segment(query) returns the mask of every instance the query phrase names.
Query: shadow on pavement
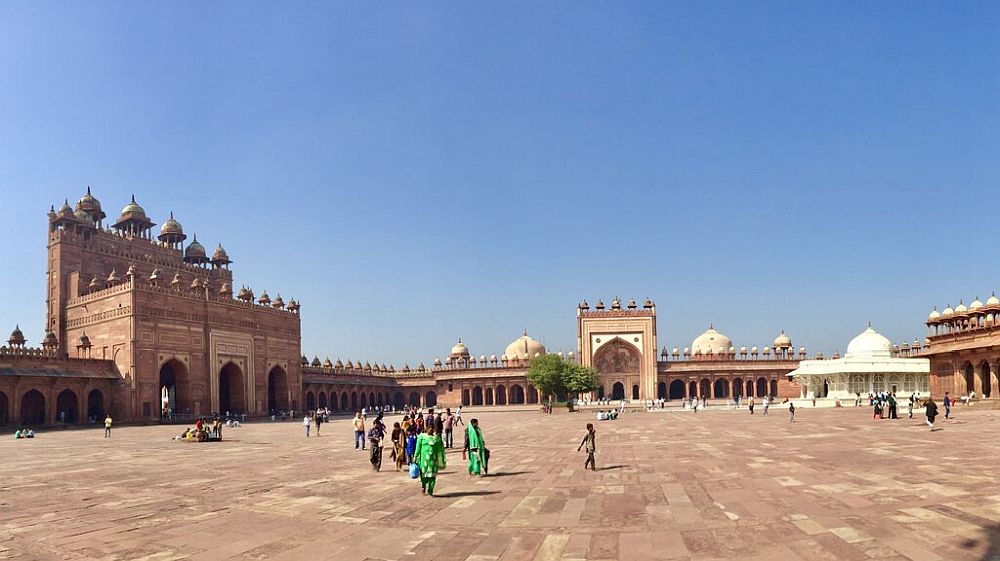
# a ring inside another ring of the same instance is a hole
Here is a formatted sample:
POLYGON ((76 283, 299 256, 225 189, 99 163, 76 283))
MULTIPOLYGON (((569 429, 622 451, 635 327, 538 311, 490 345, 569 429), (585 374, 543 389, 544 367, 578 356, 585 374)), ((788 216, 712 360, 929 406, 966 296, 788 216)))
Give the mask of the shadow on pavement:
POLYGON ((453 498, 473 496, 483 496, 497 494, 501 491, 465 491, 463 492, 454 492, 439 494, 435 494, 434 497, 443 498, 453 498))

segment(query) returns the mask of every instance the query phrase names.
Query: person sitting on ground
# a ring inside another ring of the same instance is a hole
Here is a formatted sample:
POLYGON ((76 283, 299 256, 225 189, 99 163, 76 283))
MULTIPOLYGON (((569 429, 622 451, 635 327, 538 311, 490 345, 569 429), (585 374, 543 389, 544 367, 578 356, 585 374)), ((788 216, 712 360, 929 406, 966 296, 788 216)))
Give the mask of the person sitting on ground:
POLYGON ((14 434, 15 439, 21 439, 23 438, 22 431, 21 429, 17 429, 14 434))

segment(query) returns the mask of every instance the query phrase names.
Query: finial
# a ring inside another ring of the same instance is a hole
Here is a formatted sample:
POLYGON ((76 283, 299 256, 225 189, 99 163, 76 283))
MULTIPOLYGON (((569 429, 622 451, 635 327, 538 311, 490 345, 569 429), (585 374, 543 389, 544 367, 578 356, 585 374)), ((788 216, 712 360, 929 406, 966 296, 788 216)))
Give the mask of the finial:
POLYGON ((174 217, 172 211, 170 211, 170 218, 171 220, 175 218, 174 217))
POLYGON ((868 328, 871 328, 872 327, 871 322, 869 319, 868 324, 868 328))
POLYGON ((134 193, 131 196, 131 203, 135 204, 136 203, 134 193))
POLYGON ((87 189, 87 194, 90 195, 91 193, 91 188, 88 184, 87 189))
POLYGON ((710 328, 708 329, 714 329, 714 323, 711 323, 710 321, 710 328))
POLYGON ((528 334, 526 327, 523 331, 523 336, 527 336, 528 334))

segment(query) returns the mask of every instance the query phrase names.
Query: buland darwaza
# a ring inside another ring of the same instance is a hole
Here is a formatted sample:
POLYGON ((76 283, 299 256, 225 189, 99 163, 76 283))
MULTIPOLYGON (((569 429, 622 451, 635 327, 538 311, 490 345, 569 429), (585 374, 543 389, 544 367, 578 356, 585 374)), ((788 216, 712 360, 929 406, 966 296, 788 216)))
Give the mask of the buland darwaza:
MULTIPOLYGON (((47 309, 41 348, 31 348, 19 327, 0 350, 0 424, 92 423, 110 412, 120 421, 148 422, 225 412, 262 416, 275 412, 327 407, 337 412, 382 405, 457 406, 495 406, 536 404, 544 399, 525 377, 531 360, 549 351, 525 331, 498 353, 476 355, 460 338, 442 360, 399 367, 368 361, 307 359, 300 348, 300 303, 243 286, 234 291, 230 257, 220 244, 210 255, 194 235, 191 239, 171 212, 155 235, 148 212, 132 197, 112 224, 89 189, 73 208, 68 202, 48 212, 47 309)), ((658 349, 656 303, 614 298, 610 304, 581 302, 577 307, 577 349, 563 356, 599 371, 599 389, 583 398, 678 401, 696 397, 717 400, 766 396, 795 398, 828 395, 830 388, 811 384, 799 364, 807 358, 805 347, 795 348, 783 330, 769 346, 738 346, 712 325, 688 346, 658 349)), ((1000 369, 999 336, 1000 300, 995 297, 930 316, 926 344, 891 348, 891 357, 929 357, 934 376, 931 391, 977 391, 982 397, 998 395, 995 372, 1000 369)), ((808 364, 829 362, 819 353, 808 364)))

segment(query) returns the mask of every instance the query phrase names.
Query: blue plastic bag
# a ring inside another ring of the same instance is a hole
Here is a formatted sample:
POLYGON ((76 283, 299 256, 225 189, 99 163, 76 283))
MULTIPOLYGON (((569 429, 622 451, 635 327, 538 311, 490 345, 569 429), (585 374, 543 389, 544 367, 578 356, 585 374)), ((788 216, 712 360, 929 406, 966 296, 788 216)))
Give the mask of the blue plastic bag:
POLYGON ((419 465, 415 463, 411 463, 409 466, 409 476, 411 479, 415 479, 419 478, 420 474, 420 470, 419 465))

